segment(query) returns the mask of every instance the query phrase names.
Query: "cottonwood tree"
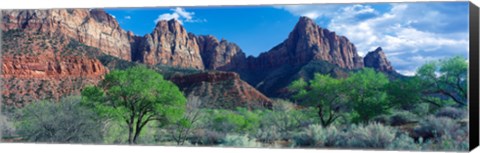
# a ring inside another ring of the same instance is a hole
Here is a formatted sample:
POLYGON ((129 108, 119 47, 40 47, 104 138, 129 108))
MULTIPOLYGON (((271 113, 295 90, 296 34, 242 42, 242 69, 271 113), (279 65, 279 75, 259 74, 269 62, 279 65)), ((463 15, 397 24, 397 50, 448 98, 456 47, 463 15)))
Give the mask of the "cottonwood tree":
POLYGON ((123 120, 128 129, 129 134, 128 139, 129 144, 136 143, 143 128, 150 122, 155 121, 164 126, 178 121, 182 116, 185 110, 186 99, 176 85, 169 81, 164 80, 163 76, 158 73, 143 66, 136 66, 125 70, 115 70, 105 76, 104 80, 100 82, 98 86, 85 88, 82 92, 83 99, 85 104, 96 109, 102 116, 115 118, 123 120))
POLYGON ((302 79, 293 82, 289 87, 290 90, 295 92, 294 98, 302 102, 303 104, 317 107, 321 123, 324 127, 330 125, 339 118, 343 116, 343 111, 346 101, 344 79, 337 79, 333 78, 328 75, 319 74, 315 74, 313 79, 308 82, 306 82, 302 79))
POLYGON ((347 93, 348 97, 348 100, 351 104, 352 109, 353 107, 353 112, 351 117, 354 122, 360 122, 367 123, 371 119, 376 116, 388 113, 393 106, 387 99, 387 93, 385 88, 389 81, 385 75, 374 70, 369 68, 365 68, 357 72, 353 73, 346 79, 345 86, 348 87, 347 93))
POLYGON ((431 62, 425 64, 419 68, 416 75, 421 81, 419 85, 422 87, 422 92, 425 96, 424 100, 438 106, 444 105, 444 101, 432 100, 433 99, 441 97, 443 99, 449 99, 454 102, 458 105, 463 107, 467 106, 467 77, 468 65, 467 60, 459 56, 454 57, 431 62))

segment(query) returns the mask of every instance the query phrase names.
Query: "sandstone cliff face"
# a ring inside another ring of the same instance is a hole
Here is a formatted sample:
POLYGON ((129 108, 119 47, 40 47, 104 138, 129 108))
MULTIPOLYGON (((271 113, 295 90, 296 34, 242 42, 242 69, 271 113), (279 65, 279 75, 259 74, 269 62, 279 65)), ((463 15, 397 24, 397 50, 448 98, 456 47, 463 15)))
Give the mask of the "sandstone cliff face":
POLYGON ((66 77, 75 77, 96 78, 101 77, 109 71, 103 66, 99 60, 85 57, 63 57, 59 58, 46 56, 4 56, 2 59, 2 72, 1 76, 7 78, 13 77, 18 78, 48 78, 50 79, 66 77))
POLYGON ((50 9, 46 10, 2 10, 2 21, 0 25, 0 28, 4 31, 19 29, 25 32, 39 32, 48 34, 51 36, 64 35, 68 37, 73 38, 86 45, 98 48, 107 54, 127 60, 131 60, 130 45, 129 37, 126 32, 120 28, 116 20, 104 11, 99 9, 50 9))
POLYGON ((99 82, 109 70, 96 58, 85 49, 86 47, 61 36, 50 36, 44 33, 31 33, 20 31, 10 31, 2 34, 2 68, 0 76, 2 83, 2 96, 5 103, 11 105, 15 105, 20 107, 28 103, 44 99, 50 99, 57 100, 64 96, 73 95, 79 95, 81 89, 87 85, 92 85, 99 82))
POLYGON ((208 72, 206 73, 201 73, 189 75, 181 76, 176 76, 171 79, 175 84, 177 84, 186 95, 193 95, 201 97, 203 102, 203 107, 211 108, 215 108, 234 109, 237 107, 258 108, 262 108, 266 107, 268 108, 272 106, 272 101, 247 83, 241 80, 238 74, 231 72, 208 72))
POLYGON ((249 66, 254 69, 257 68, 275 68, 286 64, 295 65, 301 65, 313 60, 325 60, 342 68, 351 69, 355 69, 363 67, 362 58, 357 53, 355 46, 345 37, 336 35, 335 32, 332 32, 326 29, 321 28, 310 19, 306 17, 301 17, 293 30, 285 41, 271 49, 270 51, 260 54, 258 58, 249 58, 249 66))
POLYGON ((373 51, 368 53, 364 58, 364 63, 366 68, 367 67, 372 68, 378 70, 382 72, 393 72, 394 70, 384 53, 381 47, 378 47, 377 49, 373 51))
POLYGON ((211 35, 207 35, 201 36, 196 37, 197 43, 199 46, 201 55, 206 69, 219 70, 231 70, 240 68, 244 68, 246 65, 246 60, 245 55, 239 46, 233 43, 229 42, 224 39, 220 40, 211 35))
POLYGON ((98 60, 84 57, 64 57, 60 58, 41 56, 16 56, 14 57, 3 57, 2 62, 2 74, 0 75, 0 79, 3 81, 2 94, 4 101, 9 105, 15 105, 20 107, 34 101, 44 99, 50 99, 59 100, 61 97, 69 95, 79 95, 81 89, 87 85, 93 85, 99 82, 108 71, 98 60))
POLYGON ((174 20, 167 21, 159 21, 156 26, 153 32, 145 36, 141 40, 138 45, 137 60, 150 65, 163 64, 173 66, 184 67, 189 68, 204 69, 204 67, 199 48, 195 39, 194 35, 189 35, 185 29, 178 21, 174 20))

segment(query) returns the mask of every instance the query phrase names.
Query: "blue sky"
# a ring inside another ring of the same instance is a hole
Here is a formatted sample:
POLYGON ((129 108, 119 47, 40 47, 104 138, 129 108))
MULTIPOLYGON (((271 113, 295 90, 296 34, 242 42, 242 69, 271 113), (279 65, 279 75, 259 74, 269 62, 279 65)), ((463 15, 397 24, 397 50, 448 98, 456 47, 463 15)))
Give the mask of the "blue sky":
POLYGON ((414 74, 415 70, 426 61, 439 59, 456 55, 468 57, 468 2, 463 2, 442 3, 394 3, 340 4, 265 6, 193 7, 151 8, 133 8, 111 9, 105 10, 116 18, 123 29, 132 31, 137 35, 144 35, 150 33, 154 28, 156 21, 175 18, 180 21, 188 31, 198 35, 210 34, 238 44, 246 54, 255 56, 270 49, 285 40, 300 16, 307 16, 315 20, 320 26, 331 30, 346 37, 355 44, 361 56, 378 47, 382 47, 395 69, 403 74, 410 75, 414 74))

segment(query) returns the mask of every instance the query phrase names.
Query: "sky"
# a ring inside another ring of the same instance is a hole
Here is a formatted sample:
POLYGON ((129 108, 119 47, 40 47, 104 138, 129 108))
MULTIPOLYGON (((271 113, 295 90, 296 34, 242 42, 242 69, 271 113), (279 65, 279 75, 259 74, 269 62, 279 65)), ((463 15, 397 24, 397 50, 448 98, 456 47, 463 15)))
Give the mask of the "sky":
POLYGON ((306 16, 314 20, 320 27, 328 29, 348 38, 357 48, 358 52, 362 56, 378 47, 382 47, 388 59, 397 71, 405 75, 413 75, 418 67, 428 61, 436 60, 457 55, 468 58, 468 2, 449 2, 437 3, 429 2, 427 3, 380 3, 346 4, 293 5, 257 6, 230 6, 154 8, 132 8, 110 9, 105 10, 116 18, 123 29, 131 31, 140 36, 150 33, 159 20, 178 19, 188 31, 198 35, 212 35, 220 39, 225 39, 240 46, 247 55, 258 56, 261 52, 265 52, 285 40, 300 16, 306 16))

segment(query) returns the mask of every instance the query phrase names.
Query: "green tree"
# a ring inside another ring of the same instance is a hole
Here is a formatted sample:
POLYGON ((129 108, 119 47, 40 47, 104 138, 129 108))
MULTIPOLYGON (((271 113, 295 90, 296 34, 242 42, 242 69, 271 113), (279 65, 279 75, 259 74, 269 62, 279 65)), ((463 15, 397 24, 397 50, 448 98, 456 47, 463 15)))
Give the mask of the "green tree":
POLYGON ((411 78, 392 80, 387 86, 388 100, 396 107, 400 109, 406 110, 410 110, 416 107, 420 102, 424 100, 423 98, 424 98, 422 93, 423 87, 419 85, 421 84, 421 80, 417 77, 413 77, 411 78))
POLYGON ((421 80, 421 87, 423 87, 422 93, 426 96, 425 100, 438 106, 444 105, 446 103, 444 99, 448 99, 454 102, 460 106, 467 106, 467 77, 468 65, 467 60, 457 55, 456 57, 444 59, 427 63, 418 69, 416 76, 421 80), (437 99, 441 97, 438 95, 442 95, 442 101, 437 99))
POLYGON ((105 78, 98 86, 85 88, 82 92, 85 104, 95 108, 102 116, 120 119, 125 122, 128 127, 128 142, 131 144, 136 143, 142 129, 151 121, 157 121, 162 125, 166 125, 178 121, 182 116, 185 110, 186 99, 178 87, 169 81, 163 79, 163 76, 152 70, 148 69, 143 66, 138 66, 123 70, 115 70, 105 76, 105 78))
POLYGON ((290 91, 295 91, 294 99, 301 101, 305 105, 317 107, 318 111, 318 115, 320 119, 322 126, 328 126, 334 122, 334 121, 343 116, 342 109, 346 108, 345 107, 346 101, 345 90, 344 79, 337 79, 333 78, 328 75, 318 74, 318 73, 314 75, 314 78, 307 83, 302 79, 293 82, 289 87, 290 91))
POLYGON ((369 68, 365 68, 355 73, 351 73, 347 79, 345 84, 348 88, 347 92, 348 98, 351 103, 353 109, 352 118, 354 122, 362 122, 367 123, 371 119, 379 115, 385 114, 389 112, 392 106, 387 99, 387 94, 385 90, 386 85, 389 81, 385 75, 374 70, 369 68))

